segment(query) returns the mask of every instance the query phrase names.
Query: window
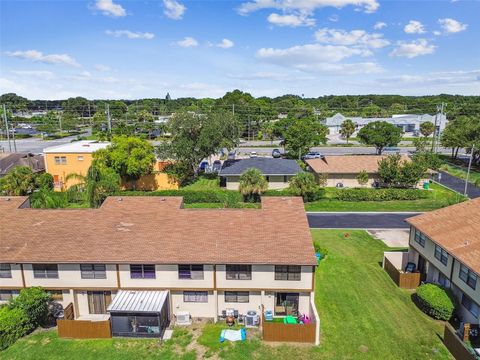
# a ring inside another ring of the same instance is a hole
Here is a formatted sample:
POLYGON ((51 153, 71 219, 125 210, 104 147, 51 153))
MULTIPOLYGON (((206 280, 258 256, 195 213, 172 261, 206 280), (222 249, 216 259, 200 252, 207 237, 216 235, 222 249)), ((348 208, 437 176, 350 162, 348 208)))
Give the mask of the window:
POLYGON ((84 160, 84 156, 78 156, 77 159, 79 161, 83 161, 84 160))
POLYGON ((82 264, 80 265, 81 273, 81 278, 84 279, 106 279, 106 266, 103 264, 82 264))
POLYGON ((301 280, 301 266, 287 265, 278 265, 280 266, 275 266, 275 280, 294 280, 298 281, 301 280))
POLYGON ((65 165, 67 164, 66 157, 67 156, 55 156, 54 159, 56 165, 65 165))
POLYGON ((208 302, 208 292, 206 291, 184 291, 183 294, 183 301, 186 302, 200 303, 204 303, 208 302))
POLYGON ((17 290, 0 290, 0 301, 7 301, 19 295, 19 291, 17 290))
POLYGON ((35 278, 58 278, 58 266, 55 264, 33 264, 34 279, 35 278))
POLYGON ((63 291, 61 290, 47 290, 47 292, 51 294, 53 300, 56 301, 63 301, 63 291))
POLYGON ((225 291, 225 302, 228 303, 249 303, 249 292, 243 291, 225 291))
POLYGON ((251 269, 251 265, 226 265, 226 279, 229 280, 251 280, 252 278, 251 269))
POLYGON ((0 264, 0 278, 12 278, 11 267, 11 265, 9 264, 0 264))
POLYGON ((137 265, 130 265, 130 270, 131 278, 134 279, 154 279, 156 278, 155 269, 155 265, 154 265, 135 264, 137 265))
POLYGON ((284 175, 283 178, 283 182, 286 183, 288 182, 288 176, 284 175))
POLYGON ((88 291, 87 293, 89 309, 89 314, 107 314, 107 309, 111 302, 112 298, 110 291, 88 291))
POLYGON ((184 279, 203 280, 204 278, 204 272, 203 265, 179 265, 178 268, 178 275, 179 279, 184 279))
POLYGON ((460 264, 459 277, 461 279, 474 290, 476 289, 477 275, 474 273, 467 267, 462 264, 460 264))
POLYGON ((442 264, 447 265, 448 259, 448 254, 444 249, 437 245, 435 245, 435 255, 434 253, 435 258, 439 260, 442 264))
POLYGON ((424 234, 417 230, 415 230, 415 235, 414 237, 415 241, 423 247, 425 247, 426 236, 424 234))
POLYGON ((450 286, 450 282, 449 280, 443 273, 439 272, 438 279, 438 284, 445 288, 449 288, 450 286))
POLYGON ((479 317, 480 313, 480 306, 474 302, 473 301, 471 298, 464 294, 462 294, 462 298, 461 302, 464 307, 476 317, 479 317))

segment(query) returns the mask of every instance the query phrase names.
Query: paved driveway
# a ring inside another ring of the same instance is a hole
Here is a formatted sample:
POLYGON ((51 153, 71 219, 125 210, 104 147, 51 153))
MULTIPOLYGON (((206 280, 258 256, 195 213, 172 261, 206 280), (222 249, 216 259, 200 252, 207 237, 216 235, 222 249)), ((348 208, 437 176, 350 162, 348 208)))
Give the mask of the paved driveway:
POLYGON ((318 213, 308 212, 307 216, 310 228, 328 228, 351 229, 408 229, 409 225, 404 220, 409 217, 417 215, 419 213, 340 213, 326 212, 318 213))
MULTIPOLYGON (((464 193, 465 180, 459 178, 451 175, 440 170, 441 176, 441 180, 436 179, 436 181, 449 188, 462 194, 464 193)), ((467 193, 468 197, 473 198, 471 199, 480 197, 480 188, 470 183, 468 184, 467 193)))

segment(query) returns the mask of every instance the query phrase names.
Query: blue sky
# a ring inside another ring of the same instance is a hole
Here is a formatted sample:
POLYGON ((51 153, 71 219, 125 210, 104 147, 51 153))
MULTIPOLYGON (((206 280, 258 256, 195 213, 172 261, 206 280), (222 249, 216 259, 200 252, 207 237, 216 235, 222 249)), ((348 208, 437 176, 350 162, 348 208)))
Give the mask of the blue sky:
POLYGON ((136 1, 106 0, 21 1, 1 0, 0 5, 1 52, 0 57, 0 93, 13 92, 29 98, 56 99, 77 96, 91 98, 119 98, 164 97, 168 91, 174 97, 218 97, 235 88, 250 92, 255 96, 276 96, 289 93, 313 97, 331 94, 367 94, 371 93, 413 95, 446 93, 480 95, 480 1, 302 0, 188 1, 176 0, 136 1))

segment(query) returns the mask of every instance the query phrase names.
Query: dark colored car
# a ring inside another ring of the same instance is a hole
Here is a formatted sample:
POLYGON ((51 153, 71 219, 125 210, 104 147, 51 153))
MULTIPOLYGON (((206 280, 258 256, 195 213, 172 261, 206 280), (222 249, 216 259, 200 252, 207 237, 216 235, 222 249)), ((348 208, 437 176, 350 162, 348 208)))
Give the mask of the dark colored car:
POLYGON ((205 171, 208 167, 209 163, 208 165, 208 161, 202 161, 199 166, 199 170, 201 171, 205 171))
POLYGON ((279 158, 281 157, 281 153, 279 149, 274 149, 272 152, 272 157, 275 158, 279 158))

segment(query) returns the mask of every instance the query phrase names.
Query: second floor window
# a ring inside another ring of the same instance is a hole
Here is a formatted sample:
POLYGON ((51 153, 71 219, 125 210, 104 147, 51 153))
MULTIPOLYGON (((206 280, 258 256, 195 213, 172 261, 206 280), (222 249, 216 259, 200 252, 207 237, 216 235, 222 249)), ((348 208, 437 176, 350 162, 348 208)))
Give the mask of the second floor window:
POLYGON ((297 280, 297 281, 301 280, 301 266, 287 265, 278 265, 280 266, 275 266, 275 280, 297 280))
POLYGON ((425 247, 426 237, 424 234, 417 230, 415 230, 415 233, 414 240, 423 247, 425 247))
POLYGON ((252 265, 226 265, 226 279, 229 280, 252 280, 251 266, 252 265))
POLYGON ((444 249, 437 245, 435 245, 435 255, 434 253, 435 258, 439 260, 442 264, 447 265, 448 259, 448 254, 444 249))
POLYGON ((33 268, 34 278, 58 278, 58 266, 55 264, 33 264, 33 268))
POLYGON ((155 265, 136 264, 134 265, 130 265, 130 274, 132 279, 154 279, 156 278, 155 269, 155 265))
POLYGON ((203 265, 179 265, 178 268, 178 275, 179 279, 184 279, 203 280, 204 278, 204 272, 203 265))
POLYGON ((12 278, 11 267, 11 265, 9 264, 0 264, 0 278, 12 278))
POLYGON ((467 267, 462 264, 460 264, 459 277, 468 285, 473 289, 475 290, 476 288, 477 279, 477 275, 474 273, 467 267))
POLYGON ((106 266, 103 264, 82 264, 80 265, 81 271, 81 278, 84 279, 106 279, 106 266))
POLYGON ((67 163, 66 156, 55 156, 54 159, 56 165, 66 165, 67 163))

